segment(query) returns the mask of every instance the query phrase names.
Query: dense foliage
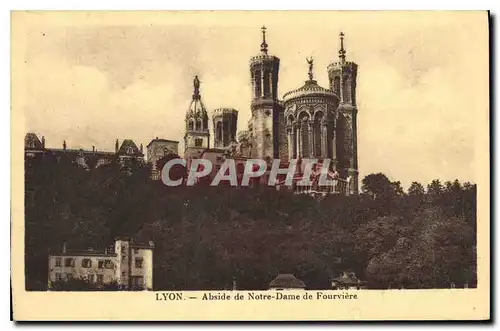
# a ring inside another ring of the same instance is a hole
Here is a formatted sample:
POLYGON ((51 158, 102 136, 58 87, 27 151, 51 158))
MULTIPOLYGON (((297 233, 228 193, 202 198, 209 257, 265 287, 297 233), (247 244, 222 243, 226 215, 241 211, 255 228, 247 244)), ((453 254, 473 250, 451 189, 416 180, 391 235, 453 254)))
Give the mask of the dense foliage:
POLYGON ((333 196, 320 199, 267 189, 194 187, 171 188, 148 178, 149 168, 136 166, 132 172, 125 172, 115 163, 88 171, 76 166, 69 160, 54 160, 47 156, 43 159, 26 160, 26 285, 29 290, 45 289, 47 282, 47 258, 50 250, 60 250, 63 241, 71 248, 102 247, 113 242, 115 236, 128 235, 155 243, 154 258, 154 288, 160 290, 230 289, 235 279, 239 289, 266 289, 270 281, 279 273, 292 273, 305 282, 309 289, 329 289, 329 279, 345 270, 353 270, 373 288, 424 288, 475 285, 476 205, 476 186, 468 183, 432 181, 426 188, 415 181, 405 194, 399 182, 391 182, 384 174, 373 174, 362 179, 362 195, 349 197, 333 196))

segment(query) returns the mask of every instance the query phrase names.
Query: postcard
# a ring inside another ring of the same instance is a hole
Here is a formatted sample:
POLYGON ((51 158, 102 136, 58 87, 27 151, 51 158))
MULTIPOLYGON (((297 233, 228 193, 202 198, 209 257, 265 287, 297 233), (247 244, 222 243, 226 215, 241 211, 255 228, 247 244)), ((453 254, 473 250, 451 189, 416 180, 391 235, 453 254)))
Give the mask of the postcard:
POLYGON ((79 11, 16 11, 11 14, 12 260, 11 269, 14 319, 18 321, 131 321, 381 321, 404 320, 490 320, 489 12, 474 11, 79 11))

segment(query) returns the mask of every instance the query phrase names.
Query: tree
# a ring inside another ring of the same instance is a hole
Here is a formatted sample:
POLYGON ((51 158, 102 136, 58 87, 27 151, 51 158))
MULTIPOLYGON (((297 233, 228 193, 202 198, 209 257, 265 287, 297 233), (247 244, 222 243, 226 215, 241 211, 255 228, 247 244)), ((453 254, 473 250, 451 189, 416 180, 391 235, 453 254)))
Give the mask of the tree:
POLYGON ((441 180, 435 179, 427 186, 427 195, 430 201, 437 203, 438 203, 440 199, 442 196, 444 190, 443 186, 440 181, 441 180))
POLYGON ((410 196, 419 197, 423 197, 425 194, 425 190, 423 185, 418 182, 414 182, 416 181, 412 182, 408 190, 408 195, 410 196))
POLYGON ((394 188, 389 179, 385 175, 381 173, 371 174, 365 177, 362 181, 362 192, 370 196, 374 199, 384 196, 388 196, 392 194, 394 188))

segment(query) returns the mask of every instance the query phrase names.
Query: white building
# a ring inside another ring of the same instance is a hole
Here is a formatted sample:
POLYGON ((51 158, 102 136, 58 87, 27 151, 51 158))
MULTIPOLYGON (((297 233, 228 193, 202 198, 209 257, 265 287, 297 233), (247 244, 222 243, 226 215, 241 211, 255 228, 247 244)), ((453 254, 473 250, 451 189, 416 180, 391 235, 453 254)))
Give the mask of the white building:
POLYGON ((125 237, 117 237, 113 247, 100 251, 92 249, 82 250, 66 249, 66 245, 63 246, 62 252, 49 255, 48 270, 48 288, 52 288, 52 283, 58 281, 67 281, 73 279, 83 279, 89 282, 102 285, 114 282, 125 289, 133 288, 138 289, 152 290, 153 286, 153 252, 154 244, 150 242, 146 244, 136 243, 132 239, 125 237))

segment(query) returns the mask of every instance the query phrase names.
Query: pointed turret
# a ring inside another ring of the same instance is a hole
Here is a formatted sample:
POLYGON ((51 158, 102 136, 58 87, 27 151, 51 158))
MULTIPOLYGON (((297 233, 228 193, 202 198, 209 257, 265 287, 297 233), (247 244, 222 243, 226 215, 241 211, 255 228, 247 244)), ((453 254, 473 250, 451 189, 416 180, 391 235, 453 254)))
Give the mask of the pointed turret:
POLYGON ((279 118, 283 111, 278 100, 278 81, 280 58, 268 54, 268 45, 266 39, 266 34, 267 28, 263 25, 261 29, 262 35, 262 42, 260 46, 260 54, 252 57, 250 61, 250 67, 252 90, 252 99, 251 104, 252 116, 250 125, 254 128, 252 134, 254 142, 252 146, 252 153, 255 157, 264 159, 266 157, 275 158, 279 158, 280 145, 284 142, 284 136, 279 138, 279 133, 283 131, 279 129, 279 118))
POLYGON ((336 136, 337 168, 343 178, 352 177, 349 190, 350 194, 358 194, 358 169, 357 146, 357 102, 356 98, 357 72, 358 67, 356 63, 346 60, 346 51, 344 43, 345 34, 340 31, 340 47, 338 52, 340 61, 331 63, 328 67, 328 73, 330 84, 330 89, 340 97, 340 104, 337 110, 337 114, 335 122, 336 132, 336 136))

